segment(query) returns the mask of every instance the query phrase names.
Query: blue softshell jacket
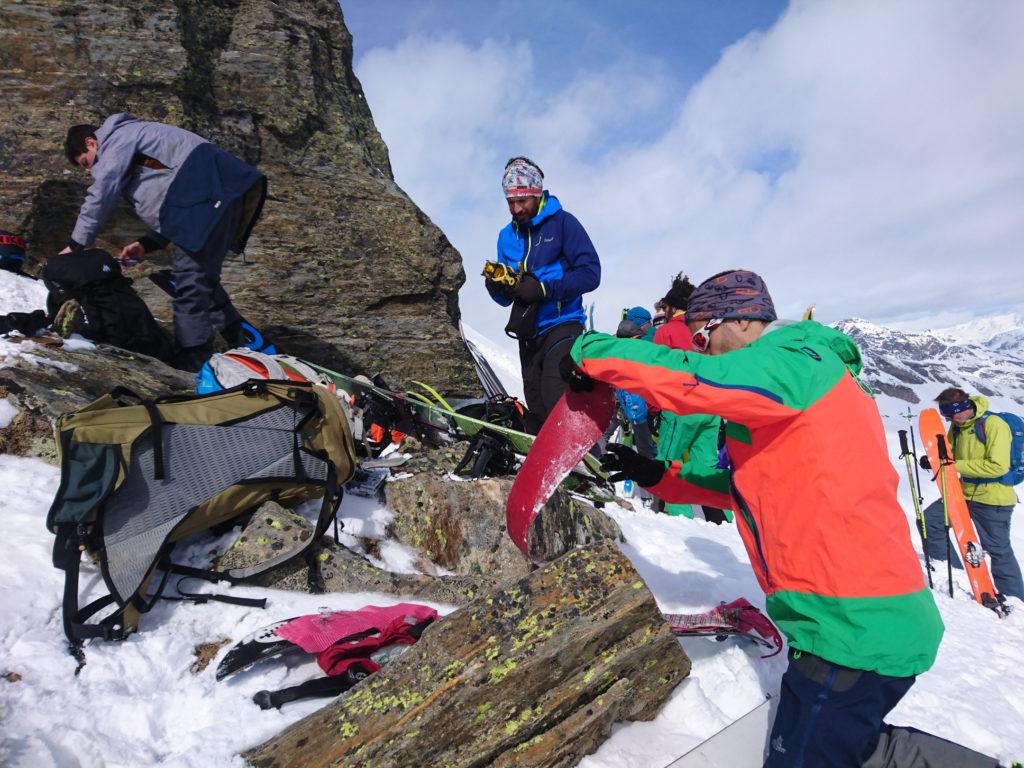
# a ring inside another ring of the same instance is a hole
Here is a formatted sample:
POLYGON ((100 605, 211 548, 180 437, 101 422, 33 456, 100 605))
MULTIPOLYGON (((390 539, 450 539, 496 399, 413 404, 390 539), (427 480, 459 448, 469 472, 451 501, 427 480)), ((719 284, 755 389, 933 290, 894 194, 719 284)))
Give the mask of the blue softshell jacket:
MULTIPOLYGON (((586 318, 581 295, 596 289, 600 283, 600 263, 595 248, 580 222, 562 208, 557 198, 545 190, 538 213, 527 225, 512 221, 500 231, 497 244, 497 260, 516 271, 524 270, 533 274, 542 284, 546 298, 541 301, 537 314, 536 331, 538 336, 558 325, 569 322, 585 324, 586 318)), ((509 306, 513 301, 508 297, 492 294, 492 298, 502 306, 509 306)))

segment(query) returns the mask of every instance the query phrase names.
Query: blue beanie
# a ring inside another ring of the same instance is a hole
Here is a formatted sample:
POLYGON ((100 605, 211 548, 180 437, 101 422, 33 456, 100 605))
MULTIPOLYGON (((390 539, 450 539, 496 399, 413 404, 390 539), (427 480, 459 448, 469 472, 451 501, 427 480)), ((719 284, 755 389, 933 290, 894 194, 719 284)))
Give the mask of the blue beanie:
POLYGON ((641 306, 636 306, 627 310, 622 319, 628 320, 640 326, 650 324, 653 320, 652 315, 647 309, 641 306))

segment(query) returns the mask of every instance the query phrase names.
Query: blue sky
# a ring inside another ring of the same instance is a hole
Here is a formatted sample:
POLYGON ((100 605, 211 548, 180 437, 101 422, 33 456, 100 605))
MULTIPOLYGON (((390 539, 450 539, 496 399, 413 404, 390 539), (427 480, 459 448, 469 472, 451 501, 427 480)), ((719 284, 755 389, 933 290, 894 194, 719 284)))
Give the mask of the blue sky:
POLYGON ((517 153, 533 157, 546 172, 546 185, 588 228, 603 262, 602 286, 592 295, 598 327, 614 327, 619 308, 660 298, 675 271, 684 270, 697 281, 723 268, 743 266, 763 273, 781 311, 792 316, 813 301, 826 321, 857 315, 877 322, 948 323, 998 311, 1020 311, 1024 302, 1024 144, 1019 139, 1024 117, 1024 3, 938 0, 774 2, 507 2, 344 0, 341 7, 354 38, 355 68, 390 154, 397 182, 460 249, 468 276, 459 300, 467 323, 499 339, 505 316, 483 293, 478 274, 508 216, 498 184, 504 160, 517 153))

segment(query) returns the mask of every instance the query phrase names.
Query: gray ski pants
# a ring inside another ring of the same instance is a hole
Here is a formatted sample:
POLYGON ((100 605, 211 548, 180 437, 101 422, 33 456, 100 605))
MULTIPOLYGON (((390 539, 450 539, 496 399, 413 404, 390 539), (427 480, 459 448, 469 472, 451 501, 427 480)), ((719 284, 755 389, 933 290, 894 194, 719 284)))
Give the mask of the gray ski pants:
POLYGON ((172 302, 174 317, 175 336, 181 348, 198 347, 212 342, 214 330, 223 328, 241 319, 220 282, 223 261, 237 231, 242 211, 242 201, 238 200, 228 207, 200 250, 191 253, 175 245, 171 255, 173 276, 175 280, 175 297, 172 302))
POLYGON ((864 764, 863 768, 998 768, 998 760, 936 736, 912 728, 888 726, 883 727, 878 745, 872 755, 864 764))

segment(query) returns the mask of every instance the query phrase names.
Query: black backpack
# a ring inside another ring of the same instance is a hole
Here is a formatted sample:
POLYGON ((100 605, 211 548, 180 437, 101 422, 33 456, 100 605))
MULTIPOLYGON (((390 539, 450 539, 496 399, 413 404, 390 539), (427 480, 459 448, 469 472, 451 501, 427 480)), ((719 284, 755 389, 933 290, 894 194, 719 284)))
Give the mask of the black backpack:
POLYGON ((145 304, 132 287, 132 281, 123 275, 120 264, 109 252, 99 249, 88 249, 51 257, 42 271, 43 281, 49 291, 47 306, 49 316, 54 319, 64 303, 74 298, 81 307, 81 316, 75 330, 91 340, 109 344, 157 358, 169 363, 173 360, 173 345, 145 304))

